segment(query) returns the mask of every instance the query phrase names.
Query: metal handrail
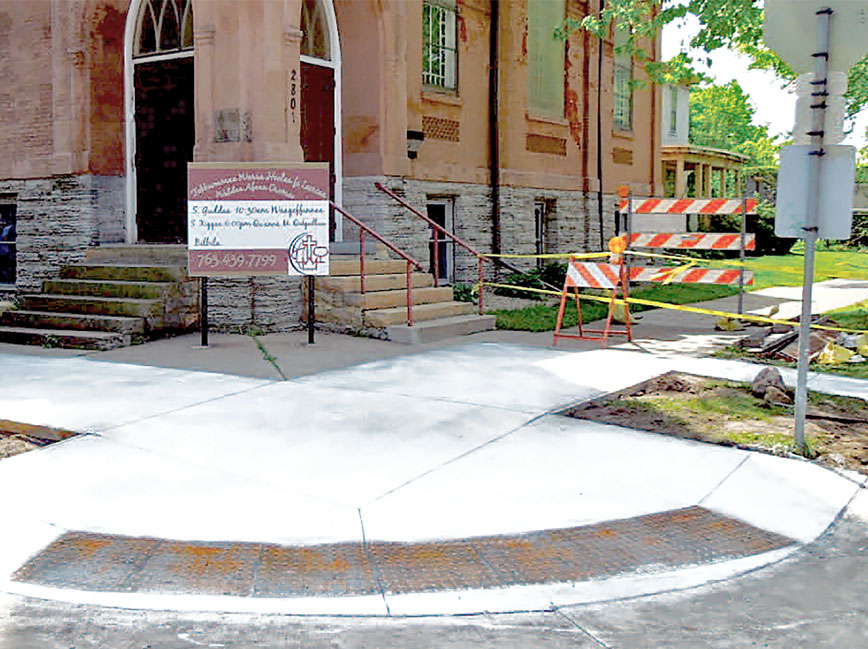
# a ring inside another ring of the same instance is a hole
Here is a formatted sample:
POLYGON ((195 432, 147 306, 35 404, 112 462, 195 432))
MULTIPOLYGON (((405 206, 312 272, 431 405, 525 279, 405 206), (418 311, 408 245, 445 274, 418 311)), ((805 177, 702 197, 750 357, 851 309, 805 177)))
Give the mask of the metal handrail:
MULTIPOLYGON (((379 182, 374 182, 375 186, 379 191, 383 192, 412 213, 426 222, 434 229, 450 238, 477 258, 479 281, 479 314, 484 315, 484 277, 483 260, 503 267, 513 272, 524 273, 524 271, 498 258, 484 255, 465 242, 456 235, 443 227, 405 201, 393 192, 385 187, 379 182)), ((438 236, 433 236, 434 259, 433 270, 435 286, 439 285, 439 259, 438 236)), ((547 282, 543 282, 544 285, 559 292, 561 289, 552 285, 547 282)))
POLYGON ((480 316, 484 314, 484 278, 483 259, 491 262, 495 260, 484 256, 453 233, 449 231, 426 215, 421 212, 378 182, 375 182, 375 187, 393 199, 406 209, 429 224, 435 232, 432 238, 434 260, 433 265, 434 286, 439 286, 439 238, 436 233, 440 232, 450 238, 477 258, 479 285, 479 303, 478 307, 480 316))
POLYGON ((360 292, 363 296, 366 292, 365 269, 365 233, 369 234, 393 252, 404 259, 406 263, 407 319, 408 326, 413 326, 414 322, 413 316, 412 281, 412 269, 413 265, 422 272, 424 266, 407 253, 392 243, 332 201, 329 201, 331 207, 360 228, 360 292))

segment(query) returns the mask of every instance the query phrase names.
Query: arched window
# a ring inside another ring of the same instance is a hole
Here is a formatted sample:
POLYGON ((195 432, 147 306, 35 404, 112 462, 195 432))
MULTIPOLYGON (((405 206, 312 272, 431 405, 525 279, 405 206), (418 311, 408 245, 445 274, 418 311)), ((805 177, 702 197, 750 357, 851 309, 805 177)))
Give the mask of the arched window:
POLYGON ((133 57, 138 57, 170 53, 193 49, 193 27, 192 0, 142 0, 133 46, 133 57))
POLYGON ((329 32, 326 18, 320 0, 303 0, 301 19, 301 29, 303 33, 301 48, 301 55, 324 60, 331 60, 331 51, 329 39, 329 32))

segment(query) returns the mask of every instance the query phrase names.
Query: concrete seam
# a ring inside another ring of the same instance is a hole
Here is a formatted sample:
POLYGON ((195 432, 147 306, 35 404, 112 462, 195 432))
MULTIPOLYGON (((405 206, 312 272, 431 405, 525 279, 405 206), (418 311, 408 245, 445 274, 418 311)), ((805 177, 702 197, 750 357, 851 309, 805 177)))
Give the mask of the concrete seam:
POLYGON ((580 631, 592 641, 600 647, 607 649, 614 649, 612 646, 607 644, 583 627, 571 617, 561 611, 561 610, 552 603, 552 611, 556 614, 561 616, 580 631))
POLYGON ((378 568, 370 552, 368 543, 366 537, 361 507, 357 508, 360 523, 362 539, 362 546, 369 565, 374 576, 378 588, 386 609, 386 614, 391 617, 390 609, 384 587, 383 587, 378 568))
POLYGON ((278 373, 283 381, 288 381, 287 377, 282 370, 275 357, 269 352, 265 345, 258 336, 252 333, 247 334, 252 338, 254 342, 259 349, 262 355, 264 360, 271 364, 278 373))
POLYGON ((746 454, 744 458, 725 476, 696 504, 701 507, 705 501, 709 498, 737 471, 750 459, 750 455, 746 454))
POLYGON ((227 398, 251 392, 274 384, 274 380, 267 383, 220 395, 200 401, 183 405, 173 409, 152 414, 140 418, 122 422, 101 429, 100 433, 94 432, 92 434, 101 436, 102 433, 120 428, 125 426, 176 413, 187 409, 214 402, 227 398))
POLYGON ((407 480, 399 485, 388 490, 365 504, 370 505, 384 498, 418 480, 422 479, 428 475, 437 471, 493 444, 549 415, 547 412, 536 416, 516 427, 460 454, 407 480))
MULTIPOLYGON (((446 398, 395 392, 368 389, 343 385, 339 386, 331 386, 327 385, 323 387, 334 390, 344 390, 369 394, 378 394, 424 400, 482 408, 495 408, 506 411, 521 413, 528 413, 528 408, 512 408, 508 406, 479 403, 446 398)), ((310 375, 296 379, 290 379, 290 382, 296 382, 301 384, 312 385, 306 381, 302 381, 302 379, 309 379, 310 375)))

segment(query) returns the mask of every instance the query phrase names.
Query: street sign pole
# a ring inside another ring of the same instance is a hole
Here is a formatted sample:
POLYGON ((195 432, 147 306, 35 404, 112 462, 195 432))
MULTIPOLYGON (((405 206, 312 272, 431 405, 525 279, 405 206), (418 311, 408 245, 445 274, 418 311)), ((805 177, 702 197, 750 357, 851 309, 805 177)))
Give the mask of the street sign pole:
POLYGON ((810 133, 812 146, 810 179, 808 199, 808 220, 803 228, 805 245, 802 308, 800 320, 796 394, 795 405, 795 447, 805 451, 805 424, 807 405, 807 375, 810 359, 810 325, 812 314, 812 289, 819 221, 821 168, 823 163, 826 108, 827 108, 830 37, 830 25, 833 9, 824 7, 816 11, 817 23, 817 48, 813 56, 815 60, 815 71, 811 92, 812 125, 810 133))

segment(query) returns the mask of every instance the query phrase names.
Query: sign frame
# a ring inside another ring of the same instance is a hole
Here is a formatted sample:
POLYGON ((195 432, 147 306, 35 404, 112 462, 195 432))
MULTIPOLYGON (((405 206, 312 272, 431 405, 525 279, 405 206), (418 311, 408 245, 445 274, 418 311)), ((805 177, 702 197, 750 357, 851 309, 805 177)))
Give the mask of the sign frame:
POLYGON ((191 162, 188 166, 188 275, 195 277, 321 276, 329 274, 329 164, 320 162, 300 163, 254 162, 191 162))

